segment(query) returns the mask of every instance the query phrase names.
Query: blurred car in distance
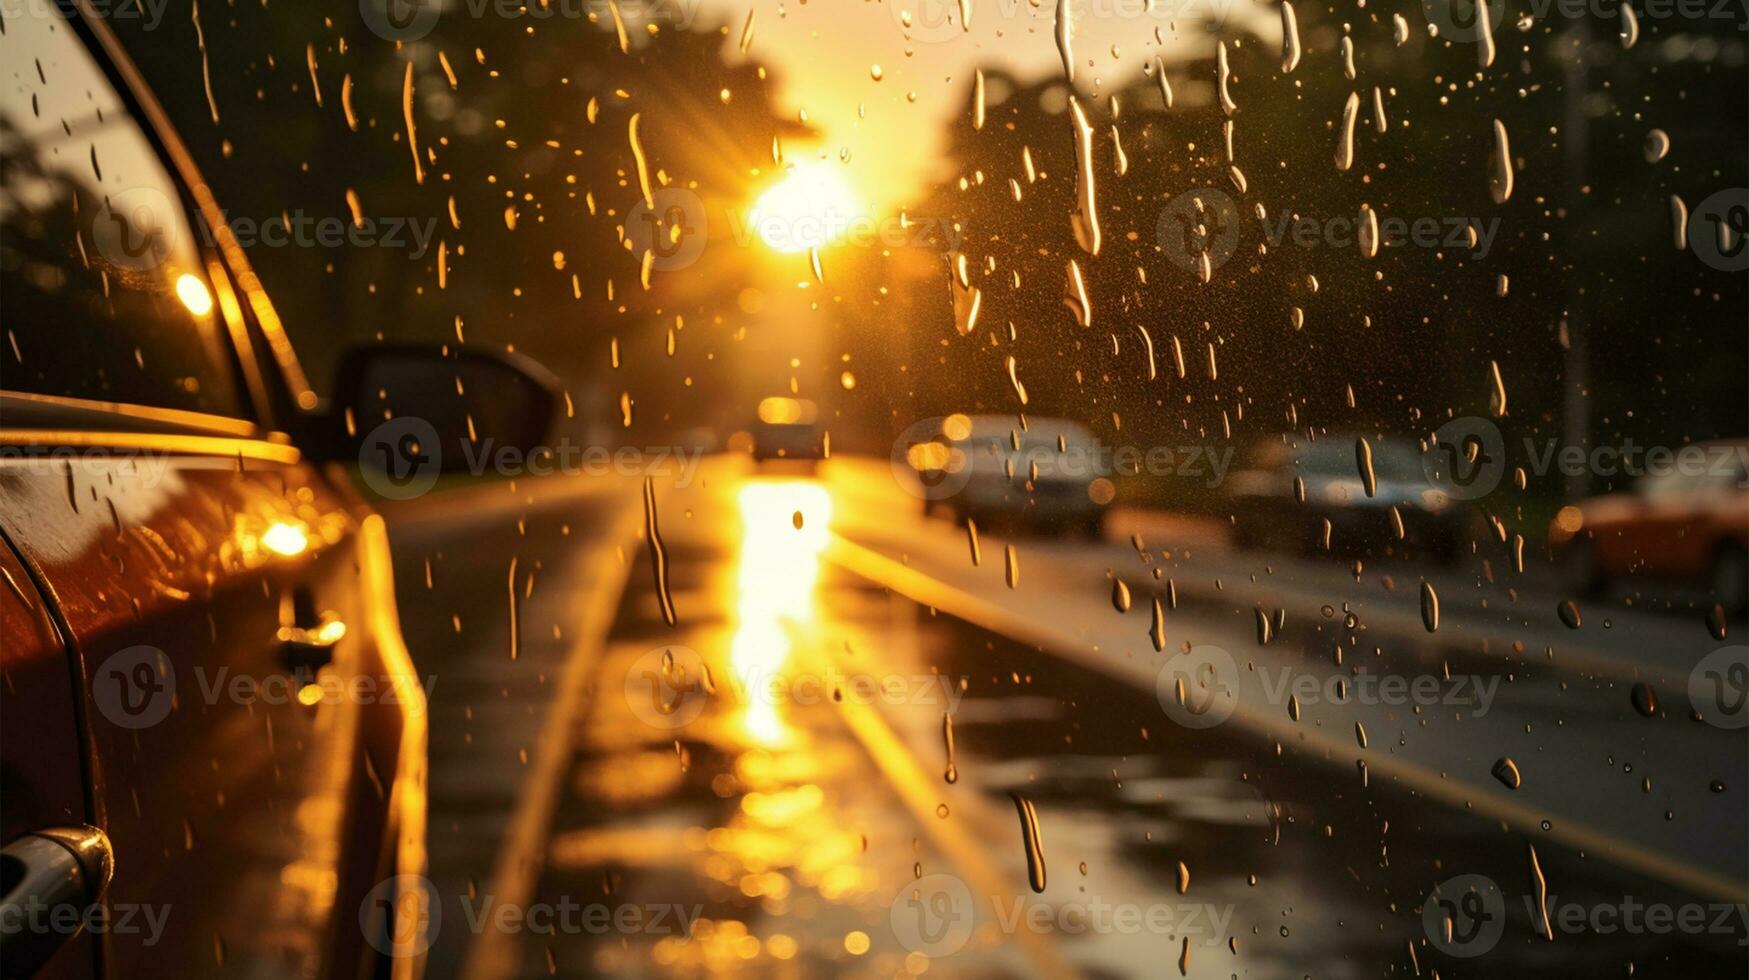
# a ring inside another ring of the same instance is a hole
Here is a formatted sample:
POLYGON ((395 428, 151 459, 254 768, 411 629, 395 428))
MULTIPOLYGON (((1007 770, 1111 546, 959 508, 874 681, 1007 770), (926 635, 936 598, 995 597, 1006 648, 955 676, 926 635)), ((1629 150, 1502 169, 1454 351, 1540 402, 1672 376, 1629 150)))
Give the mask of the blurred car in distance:
POLYGON ((1304 556, 1325 553, 1346 557, 1421 556, 1449 562, 1460 556, 1471 527, 1465 513, 1426 478, 1418 446, 1406 440, 1369 438, 1377 485, 1369 496, 1357 464, 1356 435, 1332 434, 1312 442, 1297 436, 1272 437, 1254 444, 1244 465, 1231 474, 1225 487, 1239 546, 1250 549, 1267 548, 1304 556))
POLYGON ((1584 589, 1599 595, 1629 582, 1708 591, 1730 610, 1742 611, 1749 601, 1749 439, 1700 443, 1697 466, 1679 466, 1637 479, 1628 491, 1593 496, 1560 508, 1548 529, 1551 547, 1566 557, 1584 589))
POLYGON ((1094 434, 1081 424, 1060 418, 954 414, 943 419, 937 437, 909 448, 907 458, 922 485, 939 488, 933 495, 961 522, 969 519, 989 528, 1061 529, 1097 535, 1106 509, 1115 497, 1111 460, 1094 434))
POLYGON ((779 396, 764 398, 759 404, 752 432, 752 455, 756 461, 783 460, 817 460, 825 457, 827 450, 826 437, 817 422, 818 410, 816 404, 810 400, 779 396))

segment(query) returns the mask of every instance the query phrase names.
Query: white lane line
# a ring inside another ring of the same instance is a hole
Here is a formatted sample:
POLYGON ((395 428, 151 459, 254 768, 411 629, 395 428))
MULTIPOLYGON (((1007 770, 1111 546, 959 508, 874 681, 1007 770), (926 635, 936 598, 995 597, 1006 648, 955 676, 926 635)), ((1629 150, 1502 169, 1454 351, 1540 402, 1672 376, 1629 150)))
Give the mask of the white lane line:
MULTIPOLYGON (((1523 833, 1535 832, 1577 850, 1610 856, 1615 863, 1710 898, 1737 903, 1749 901, 1749 891, 1741 880, 1641 847, 1630 841, 1580 826, 1537 808, 1500 797, 1489 790, 1434 772, 1392 754, 1366 750, 1239 704, 1229 720, 1282 742, 1306 746, 1309 756, 1331 762, 1363 757, 1373 774, 1386 776, 1455 808, 1500 820, 1523 833), (1540 830, 1545 817, 1554 824, 1549 831, 1540 830)), ((835 534, 826 553, 827 557, 859 575, 882 584, 918 602, 939 608, 989 631, 1053 651, 1084 666, 1152 692, 1157 673, 1139 661, 1114 655, 1091 656, 1089 639, 1043 621, 1043 617, 1023 615, 835 534)))

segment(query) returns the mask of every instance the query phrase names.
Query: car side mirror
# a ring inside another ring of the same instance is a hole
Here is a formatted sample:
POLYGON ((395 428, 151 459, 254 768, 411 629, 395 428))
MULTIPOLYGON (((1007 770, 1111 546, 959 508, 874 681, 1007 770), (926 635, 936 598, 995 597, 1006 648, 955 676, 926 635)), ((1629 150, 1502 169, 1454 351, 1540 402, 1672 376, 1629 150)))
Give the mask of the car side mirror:
POLYGON ((521 355, 435 345, 399 344, 353 348, 343 354, 333 390, 333 407, 328 414, 330 457, 342 461, 358 460, 370 485, 389 496, 401 496, 384 489, 428 483, 441 472, 482 471, 483 462, 508 449, 524 455, 539 448, 549 433, 559 390, 557 380, 539 364, 521 355))

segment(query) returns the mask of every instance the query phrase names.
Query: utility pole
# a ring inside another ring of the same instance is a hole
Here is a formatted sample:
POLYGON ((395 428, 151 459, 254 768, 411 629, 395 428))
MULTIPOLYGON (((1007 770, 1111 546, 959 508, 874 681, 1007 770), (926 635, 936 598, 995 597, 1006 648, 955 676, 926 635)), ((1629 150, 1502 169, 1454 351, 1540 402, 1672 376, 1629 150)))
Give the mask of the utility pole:
MULTIPOLYGON (((1568 237, 1565 314, 1560 332, 1564 355, 1563 382, 1563 446, 1578 446, 1589 452, 1588 345, 1588 327, 1582 285, 1575 282, 1582 273, 1582 265, 1574 259, 1573 247, 1584 239, 1579 223, 1588 163, 1588 123, 1584 105, 1588 75, 1589 16, 1583 13, 1573 18, 1561 35, 1560 52, 1564 77, 1563 102, 1564 197, 1567 209, 1568 237)), ((1567 500, 1576 500, 1588 494, 1589 474, 1586 467, 1579 467, 1565 476, 1563 490, 1567 500)))

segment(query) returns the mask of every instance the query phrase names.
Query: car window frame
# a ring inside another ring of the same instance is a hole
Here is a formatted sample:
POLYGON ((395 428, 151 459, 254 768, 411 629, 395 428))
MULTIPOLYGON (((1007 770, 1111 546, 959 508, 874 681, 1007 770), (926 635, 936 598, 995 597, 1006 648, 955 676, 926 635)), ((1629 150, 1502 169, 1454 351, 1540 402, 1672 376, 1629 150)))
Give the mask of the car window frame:
POLYGON ((223 365, 237 389, 241 417, 157 406, 0 389, 0 443, 41 444, 41 436, 23 433, 57 429, 70 438, 91 432, 129 432, 151 436, 177 434, 290 445, 287 429, 300 412, 316 407, 314 396, 263 290, 225 224, 215 199, 166 115, 121 44, 87 0, 48 0, 92 60, 157 157, 188 220, 217 234, 193 236, 223 327, 221 342, 223 365))

